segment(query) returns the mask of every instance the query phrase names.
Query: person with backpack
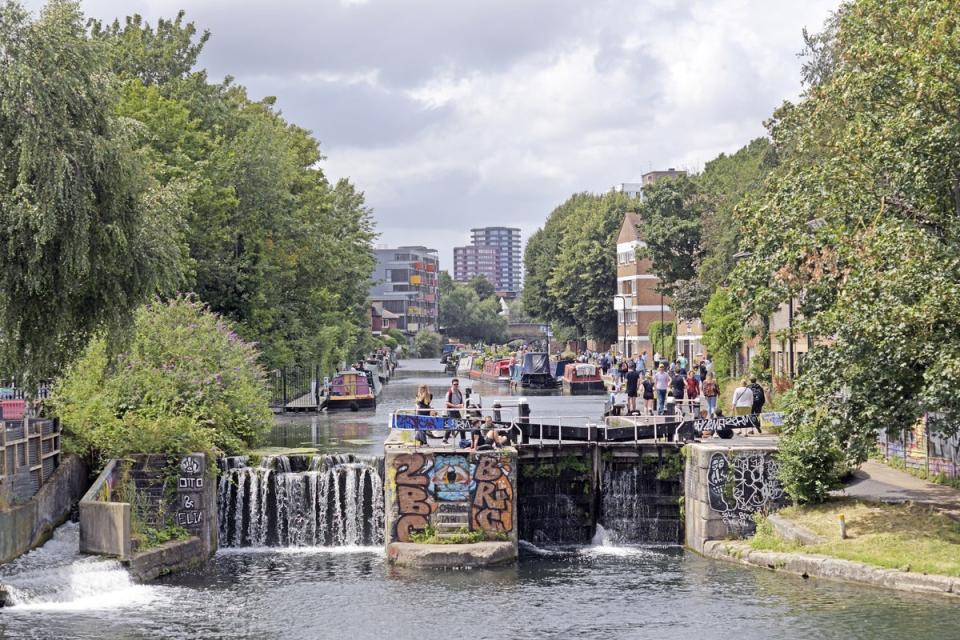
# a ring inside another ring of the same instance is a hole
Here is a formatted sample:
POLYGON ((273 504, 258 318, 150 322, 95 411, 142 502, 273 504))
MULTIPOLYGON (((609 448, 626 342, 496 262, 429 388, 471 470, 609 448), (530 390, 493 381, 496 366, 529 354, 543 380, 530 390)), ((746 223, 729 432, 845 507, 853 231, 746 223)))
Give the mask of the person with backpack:
MULTIPOLYGON (((451 386, 448 390, 446 396, 446 402, 447 416, 451 418, 465 418, 463 410, 465 406, 464 401, 464 397, 459 387, 459 379, 453 378, 451 382, 451 386)), ((446 431, 443 441, 446 445, 449 441, 450 431, 446 431)))
POLYGON ((752 413, 757 415, 761 413, 765 404, 765 394, 763 388, 757 381, 757 377, 751 377, 749 387, 753 395, 752 406, 752 413))
POLYGON ((709 417, 714 418, 717 410, 717 400, 719 396, 720 390, 719 386, 713 373, 711 372, 706 374, 706 379, 702 386, 702 391, 707 403, 707 409, 709 417))

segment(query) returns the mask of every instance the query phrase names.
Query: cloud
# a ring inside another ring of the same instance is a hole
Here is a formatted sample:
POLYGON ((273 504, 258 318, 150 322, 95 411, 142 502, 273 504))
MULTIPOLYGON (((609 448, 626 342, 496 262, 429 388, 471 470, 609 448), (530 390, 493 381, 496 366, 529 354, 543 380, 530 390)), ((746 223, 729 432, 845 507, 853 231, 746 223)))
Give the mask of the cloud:
MULTIPOLYGON (((366 195, 377 216, 382 242, 428 244, 440 249, 442 266, 450 267, 453 245, 467 243, 471 226, 506 224, 522 227, 525 237, 541 224, 552 209, 576 191, 605 191, 617 182, 636 181, 645 171, 672 166, 696 170, 720 152, 732 152, 764 132, 762 123, 783 100, 799 95, 799 52, 803 26, 816 31, 840 0, 592 0, 487 0, 478 3, 441 0, 274 0, 269 3, 232 0, 194 0, 186 16, 213 34, 200 61, 214 78, 229 74, 248 87, 252 96, 275 95, 287 118, 315 132, 327 157, 324 168, 330 178, 348 176, 366 195)), ((183 0, 129 0, 122 9, 153 19, 175 15, 183 0)), ((112 19, 119 8, 115 0, 87 0, 82 7, 90 16, 112 19)))

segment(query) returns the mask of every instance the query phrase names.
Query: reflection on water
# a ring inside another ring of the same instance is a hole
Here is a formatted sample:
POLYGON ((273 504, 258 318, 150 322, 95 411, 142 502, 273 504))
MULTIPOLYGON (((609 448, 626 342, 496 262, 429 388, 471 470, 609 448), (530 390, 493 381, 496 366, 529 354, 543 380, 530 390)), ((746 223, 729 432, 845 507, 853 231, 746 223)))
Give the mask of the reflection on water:
MULTIPOLYGON (((322 412, 318 414, 289 414, 276 416, 273 429, 267 440, 268 446, 292 448, 315 448, 322 452, 343 452, 373 454, 382 453, 382 443, 388 434, 388 416, 392 411, 413 409, 416 392, 419 385, 426 384, 434 396, 433 407, 442 411, 451 376, 445 375, 439 360, 405 360, 392 379, 385 386, 375 409, 366 409, 355 412, 345 411, 322 412)), ((495 402, 503 403, 502 417, 507 420, 515 416, 515 409, 509 406, 521 397, 526 398, 531 408, 532 419, 554 423, 561 420, 566 424, 581 424, 599 419, 602 414, 604 395, 563 395, 560 389, 550 390, 511 390, 508 385, 477 380, 463 379, 461 386, 478 396, 484 408, 491 408, 495 402)))

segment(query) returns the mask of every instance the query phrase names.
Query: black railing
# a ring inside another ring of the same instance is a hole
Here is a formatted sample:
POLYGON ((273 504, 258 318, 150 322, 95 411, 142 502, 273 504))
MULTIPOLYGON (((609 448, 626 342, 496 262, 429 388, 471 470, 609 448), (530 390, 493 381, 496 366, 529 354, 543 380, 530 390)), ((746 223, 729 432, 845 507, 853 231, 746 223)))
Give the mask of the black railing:
MULTIPOLYGON (((19 387, 13 382, 9 380, 0 379, 0 400, 21 400, 26 399, 25 388, 19 387)), ((52 383, 48 381, 39 382, 33 399, 36 400, 44 400, 49 398, 52 393, 52 383)))
POLYGON ((283 410, 292 404, 303 405, 303 408, 316 407, 319 401, 318 395, 319 385, 314 383, 321 380, 319 366, 294 366, 275 369, 268 373, 268 383, 270 391, 270 407, 283 410))

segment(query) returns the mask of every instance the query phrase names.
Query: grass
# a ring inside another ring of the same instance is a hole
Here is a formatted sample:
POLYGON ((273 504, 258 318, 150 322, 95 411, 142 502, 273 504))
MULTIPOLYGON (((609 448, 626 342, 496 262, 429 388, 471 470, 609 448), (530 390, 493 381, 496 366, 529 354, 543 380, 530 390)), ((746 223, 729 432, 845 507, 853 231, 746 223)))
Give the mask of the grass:
POLYGON ((439 537, 432 525, 428 525, 426 529, 422 532, 415 532, 411 534, 411 542, 419 544, 465 544, 483 542, 490 540, 504 541, 509 539, 507 535, 502 532, 492 536, 481 530, 471 531, 465 528, 459 529, 456 533, 443 537, 439 537))
POLYGON ((900 504, 867 503, 851 499, 836 499, 820 505, 785 508, 778 515, 807 528, 825 540, 822 544, 802 547, 782 541, 775 534, 771 525, 764 520, 758 523, 757 533, 751 541, 752 548, 775 551, 799 551, 826 555, 876 566, 918 573, 960 576, 960 524, 946 516, 927 507, 908 503, 900 504), (841 539, 839 535, 839 514, 845 515, 848 539, 841 539))

